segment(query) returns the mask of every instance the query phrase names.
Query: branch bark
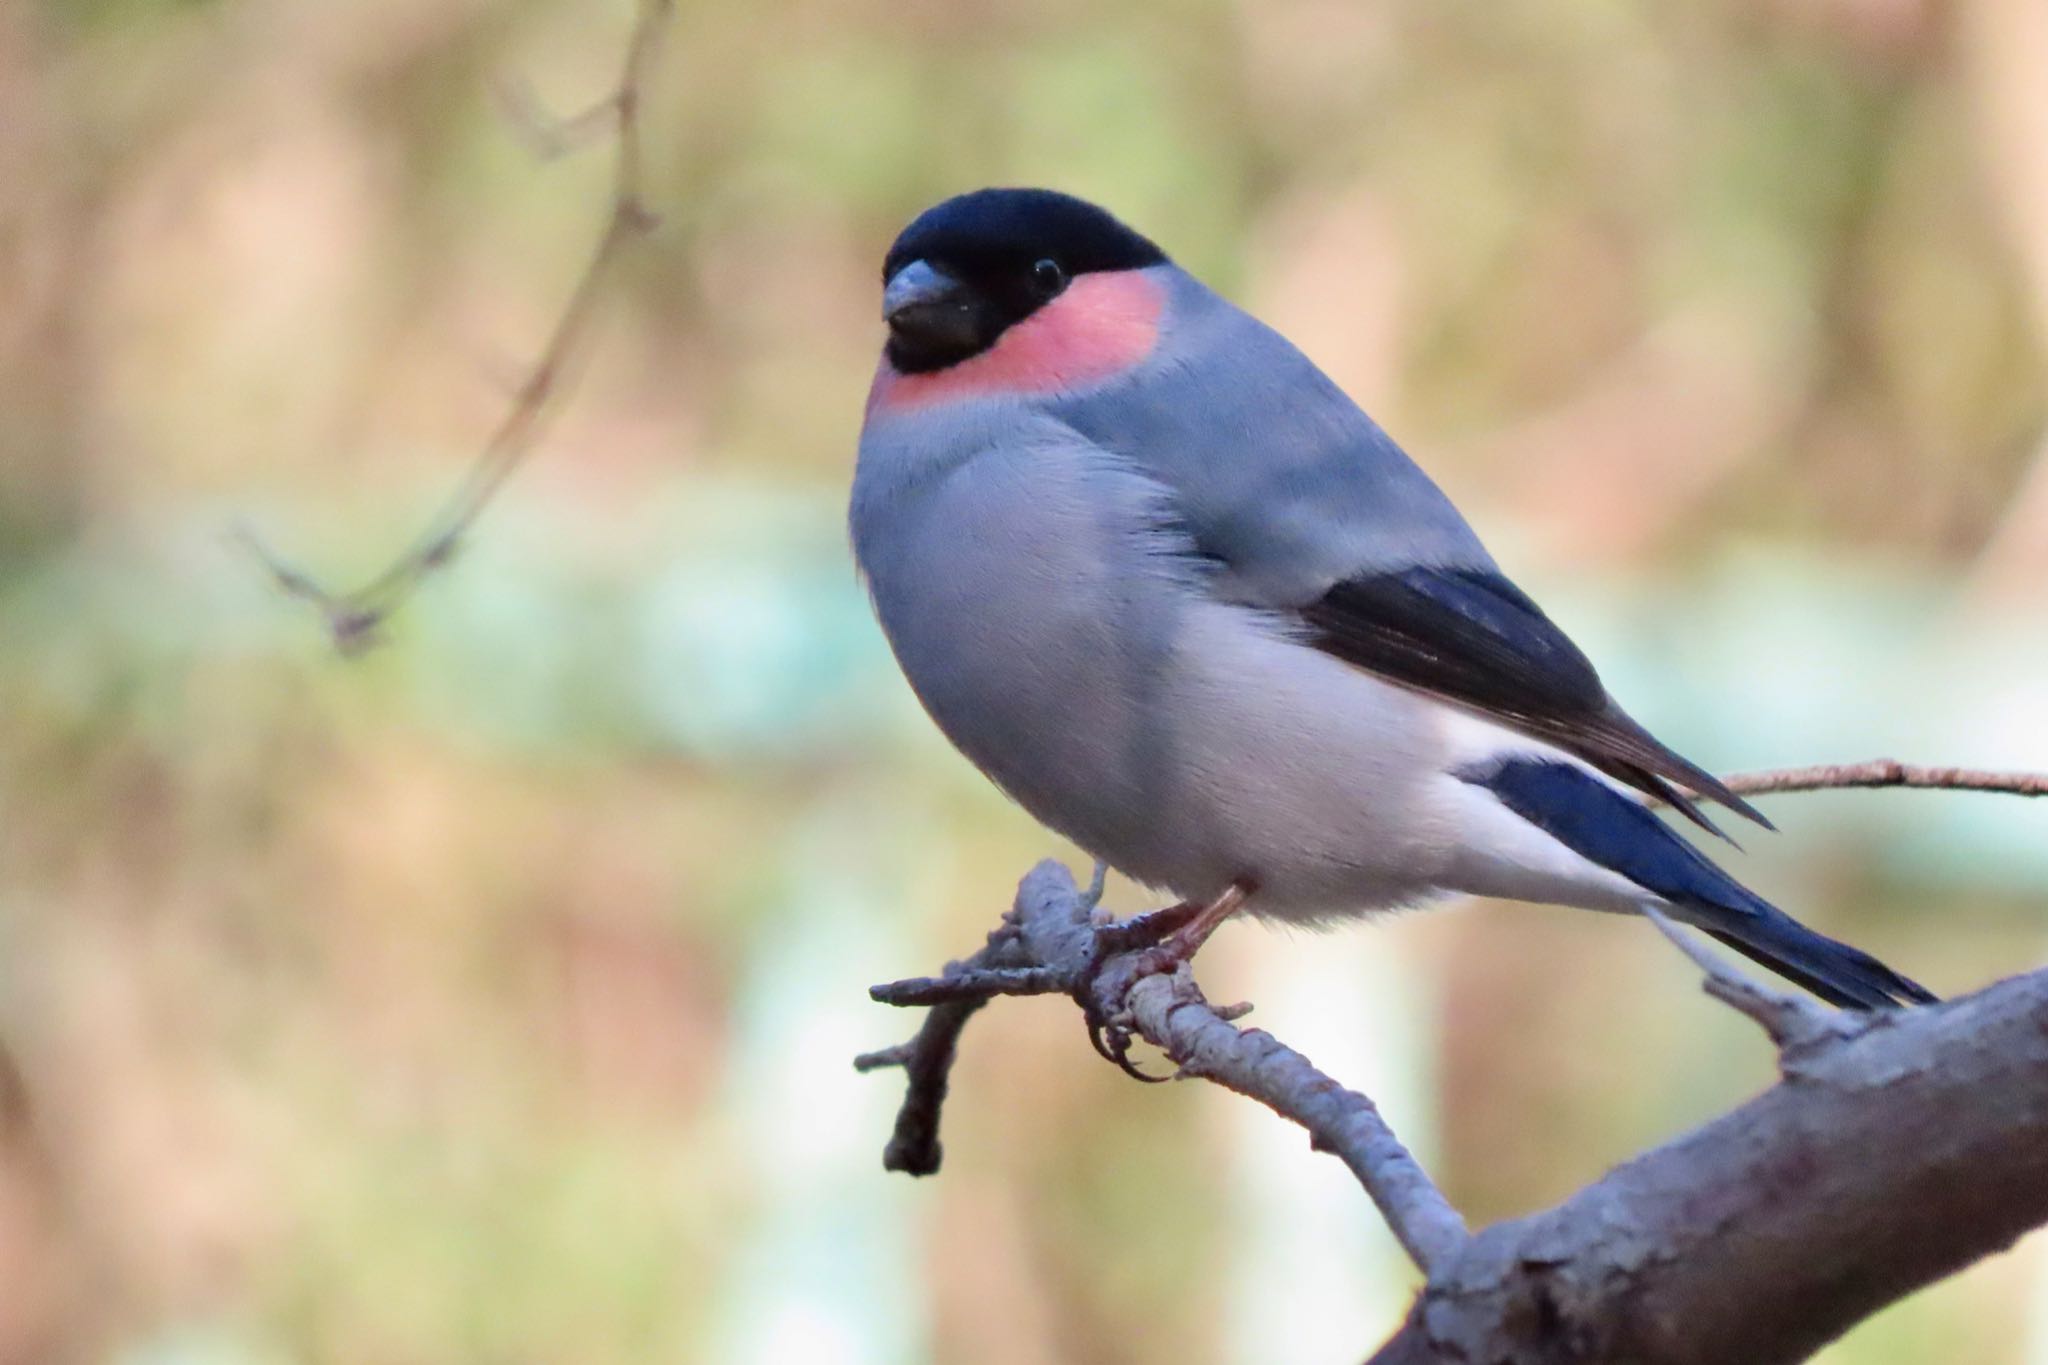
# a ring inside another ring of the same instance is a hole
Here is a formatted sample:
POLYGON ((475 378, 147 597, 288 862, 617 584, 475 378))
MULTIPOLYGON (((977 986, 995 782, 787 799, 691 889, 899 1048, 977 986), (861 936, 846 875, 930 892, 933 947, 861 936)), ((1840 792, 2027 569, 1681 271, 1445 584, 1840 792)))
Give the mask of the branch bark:
POLYGON ((1906 764, 1889 758, 1860 763, 1810 766, 1731 775, 1723 779, 1732 790, 1744 795, 1790 793, 1837 789, 1906 788, 1960 790, 2032 797, 2048 796, 2048 774, 1906 764))
MULTIPOLYGON (((908 1089, 883 1161, 888 1169, 929 1175, 939 1168, 938 1126, 960 1030, 995 995, 1069 993, 1092 1021, 1135 1032, 1163 1050, 1182 1075, 1209 1080, 1264 1103, 1347 1163, 1427 1281, 1406 1321, 1367 1365, 1773 1365, 1800 1360, 1872 1312, 2048 1223, 2048 969, 1946 1004, 1870 1014, 1837 1013, 1743 973, 1660 915, 1651 919, 1702 967, 1707 992, 1758 1022, 1778 1049, 1781 1082, 1735 1111, 1616 1169, 1555 1209, 1472 1233, 1366 1096, 1344 1088, 1269 1034, 1231 1023, 1249 1007, 1214 1008, 1183 963, 1170 968, 1093 915, 1100 882, 1084 894, 1060 865, 1045 862, 1026 876, 1004 921, 980 951, 941 974, 873 988, 882 1002, 933 1007, 915 1039, 855 1060, 861 1070, 903 1066, 908 1089)), ((1729 784, 1748 794, 1901 785, 2048 795, 2048 776, 1875 762, 1741 775, 1729 784)))
POLYGON ((1552 1211, 1485 1229, 1432 1277, 1402 1329, 1372 1359, 1372 1365, 1561 1365, 1565 1362, 1637 1362, 1641 1365, 1796 1362, 1884 1305, 1996 1251, 2048 1220, 2048 970, 1939 1006, 1865 1016, 1849 1035, 1782 1054, 1786 1077, 1750 1104, 1617 1169, 1552 1211))
POLYGON ((1355 1174, 1411 1257, 1425 1273, 1450 1258, 1466 1241, 1464 1222, 1365 1096, 1340 1085, 1262 1029, 1240 1030, 1231 1022, 1241 1011, 1216 1009, 1205 999, 1184 964, 1173 972, 1146 974, 1147 950, 1142 945, 1117 952, 1093 917, 1093 897, 1083 895, 1064 866, 1047 860, 1021 881, 1012 908, 982 950, 934 978, 915 978, 872 988, 873 999, 903 1006, 939 1001, 910 1043, 854 1059, 861 1071, 901 1065, 907 1073, 907 1093, 883 1157, 885 1169, 930 1175, 939 1169, 938 1123, 959 1033, 972 1013, 993 996, 1065 991, 1092 1017, 1130 1028, 1166 1053, 1182 1074, 1212 1081, 1259 1101, 1307 1131, 1315 1149, 1336 1153, 1355 1174))

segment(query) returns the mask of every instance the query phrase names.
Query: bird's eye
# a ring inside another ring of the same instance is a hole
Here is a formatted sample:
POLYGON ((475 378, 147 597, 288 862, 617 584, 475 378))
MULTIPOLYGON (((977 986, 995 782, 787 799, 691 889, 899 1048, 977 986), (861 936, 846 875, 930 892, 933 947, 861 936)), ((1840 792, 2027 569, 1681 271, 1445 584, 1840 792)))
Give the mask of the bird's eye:
POLYGON ((1057 261, 1047 257, 1036 262, 1032 268, 1031 275, 1034 286, 1042 293, 1049 297, 1063 289, 1067 281, 1066 273, 1057 261))

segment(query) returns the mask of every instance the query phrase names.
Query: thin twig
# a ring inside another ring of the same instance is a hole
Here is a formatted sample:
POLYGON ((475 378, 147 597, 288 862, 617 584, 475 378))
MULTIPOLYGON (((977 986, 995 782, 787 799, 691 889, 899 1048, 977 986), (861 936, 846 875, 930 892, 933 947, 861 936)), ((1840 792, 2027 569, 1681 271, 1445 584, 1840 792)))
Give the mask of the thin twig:
POLYGON ((1092 916, 1100 907, 1106 891, 1109 868, 1107 863, 1099 859, 1094 862, 1089 884, 1081 893, 1084 906, 1092 916))
MULTIPOLYGON (((888 1051, 901 1054, 899 1062, 906 1074, 906 1092, 883 1155, 883 1169, 919 1176, 937 1173, 944 1155, 938 1129, 960 1035, 969 1019, 992 997, 943 1003, 930 1010, 916 1035, 907 1043, 888 1051)), ((857 1070, 873 1069, 872 1053, 856 1059, 857 1070)))
POLYGON ((875 1002, 898 1006, 927 1006, 963 1000, 985 1001, 995 995, 1030 995, 1060 993, 1072 988, 1068 975, 1052 967, 1027 967, 974 969, 932 978, 913 978, 870 987, 870 996, 875 1002))
POLYGON ((1258 1102, 1307 1131, 1312 1149, 1337 1155, 1359 1181, 1412 1261, 1427 1275, 1460 1251, 1469 1235, 1466 1224, 1367 1096, 1339 1085, 1299 1053, 1262 1029, 1239 1029, 1207 1002, 1184 966, 1179 972, 1145 977, 1130 990, 1131 1014, 1139 1032, 1164 1050, 1186 1076, 1210 1080, 1258 1102))
POLYGON ((1642 913, 1703 972, 1705 991, 1751 1019, 1762 1027, 1783 1055, 1824 1038, 1842 1034, 1844 1015, 1826 1010, 1806 998, 1772 986, 1743 971, 1701 943, 1659 908, 1645 904, 1642 913))
MULTIPOLYGON (((915 1036, 903 1044, 857 1056, 853 1066, 862 1072, 900 1066, 906 1074, 906 1090, 882 1158, 884 1169, 919 1176, 936 1174, 942 1160, 939 1126, 960 1035, 969 1019, 999 991, 992 989, 978 996, 945 1001, 931 1008, 915 1036)), ((983 947, 961 962, 949 964, 941 979, 997 974, 1023 964, 1019 932, 1007 916, 1004 923, 990 933, 983 947)))
POLYGON ((1231 1022, 1246 1006, 1212 1007, 1184 966, 1162 969, 1145 944, 1126 946, 1114 927, 1092 923, 1091 890, 1078 889, 1064 867, 1049 862, 1036 867, 1020 884, 1013 910, 985 948, 937 976, 873 987, 874 998, 905 1006, 937 1002, 911 1042, 855 1058, 861 1071, 900 1066, 907 1072, 906 1095, 884 1155, 885 1168, 929 1175, 939 1166, 938 1123, 960 1032, 973 1012, 993 996, 1068 992, 1094 1017, 1122 1019, 1175 1062, 1181 1075, 1206 1079, 1258 1100, 1307 1131, 1315 1149, 1334 1153, 1354 1172, 1416 1264, 1427 1273, 1461 1248, 1466 1236, 1463 1221, 1392 1131, 1371 1101, 1319 1072, 1301 1055, 1260 1030, 1238 1030, 1231 1022))
POLYGON ((1821 765, 1733 774, 1722 779, 1733 792, 1745 795, 1805 792, 1837 789, 1890 787, 1961 790, 2035 797, 2048 796, 2048 774, 1906 764, 1892 759, 1877 759, 1859 763, 1821 765))
POLYGON ((915 1050, 910 1042, 855 1055, 853 1063, 855 1071, 863 1074, 873 1071, 907 1066, 915 1050))
POLYGON ((238 528, 235 537, 255 555, 280 589, 318 609, 338 650, 355 654, 375 642, 380 628, 405 603, 424 579, 449 561, 487 505, 536 447, 565 372, 588 344, 601 290, 624 246, 657 225, 644 197, 644 154, 640 108, 644 89, 673 0, 642 0, 615 91, 591 109, 556 127, 550 136, 536 136, 531 108, 521 108, 515 122, 528 137, 553 153, 583 139, 598 120, 607 119, 616 127, 617 148, 609 218, 533 370, 520 386, 512 404, 455 490, 411 547, 361 587, 345 593, 332 591, 270 550, 250 528, 238 528))

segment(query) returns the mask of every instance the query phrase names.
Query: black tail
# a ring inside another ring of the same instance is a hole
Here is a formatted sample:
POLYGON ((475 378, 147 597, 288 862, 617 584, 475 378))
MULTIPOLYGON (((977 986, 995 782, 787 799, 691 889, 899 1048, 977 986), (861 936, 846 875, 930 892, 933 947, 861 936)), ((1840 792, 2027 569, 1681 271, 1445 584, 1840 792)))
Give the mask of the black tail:
POLYGON ((1698 926, 1726 945, 1839 1007, 1857 1009, 1876 1009, 1908 1004, 1934 1004, 1939 997, 1866 953, 1818 933, 1773 909, 1767 914, 1753 914, 1737 918, 1723 914, 1713 916, 1715 923, 1702 923, 1698 926))
POLYGON ((1866 1009, 1936 1001, 1935 995, 1862 952, 1809 930, 1741 885, 1641 805, 1579 767, 1535 757, 1513 757, 1460 776, 1489 790, 1507 807, 1579 855, 1626 878, 1669 905, 1676 916, 1826 1000, 1841 1007, 1866 1009))

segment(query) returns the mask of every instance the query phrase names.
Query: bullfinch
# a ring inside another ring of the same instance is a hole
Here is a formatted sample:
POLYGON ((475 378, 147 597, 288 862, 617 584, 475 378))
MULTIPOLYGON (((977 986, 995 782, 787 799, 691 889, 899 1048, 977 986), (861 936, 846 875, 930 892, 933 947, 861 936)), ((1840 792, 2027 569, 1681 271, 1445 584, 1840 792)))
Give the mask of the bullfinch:
POLYGON ((1871 1009, 1934 997, 1867 954, 1808 929, 1740 884, 1652 812, 1658 803, 1711 830, 1704 802, 1768 825, 1738 794, 1652 736, 1614 701, 1584 653, 1506 576, 1447 497, 1381 428, 1285 338, 1225 300, 1104 209, 1051 190, 995 188, 952 197, 916 217, 888 249, 882 273, 887 338, 867 404, 849 507, 853 550, 896 660, 930 717, 959 750, 1033 817, 1132 879, 1180 897, 1204 933, 1232 910, 1309 925, 1466 894, 1629 913, 1652 908, 1701 930, 1837 1006, 1871 1009))

